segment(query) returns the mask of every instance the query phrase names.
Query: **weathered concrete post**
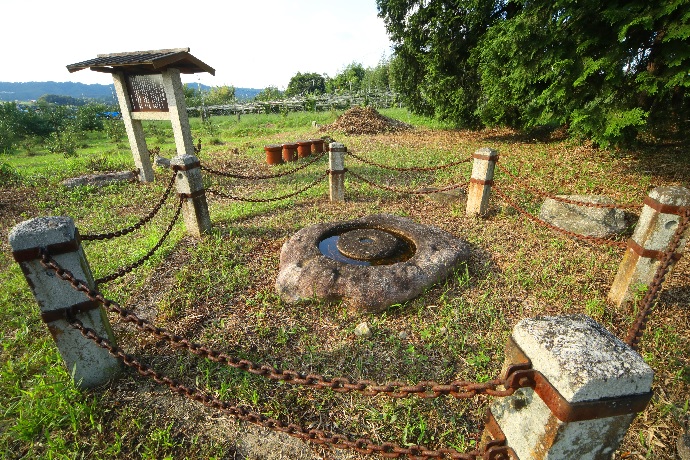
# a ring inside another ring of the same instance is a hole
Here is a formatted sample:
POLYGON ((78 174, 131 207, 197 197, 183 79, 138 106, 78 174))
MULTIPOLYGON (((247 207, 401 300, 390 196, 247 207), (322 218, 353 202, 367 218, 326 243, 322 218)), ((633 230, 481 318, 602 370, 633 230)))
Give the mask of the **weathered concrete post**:
POLYGON ((330 201, 335 202, 342 202, 345 200, 344 195, 345 190, 344 181, 345 172, 344 161, 344 155, 347 150, 345 146, 341 143, 334 142, 329 144, 329 169, 330 201))
POLYGON ((586 315, 569 316, 543 317, 523 320, 516 325, 506 350, 506 364, 517 364, 521 361, 531 361, 531 369, 514 372, 514 378, 532 380, 531 387, 520 388, 511 396, 497 399, 489 408, 505 437, 507 446, 513 449, 520 459, 608 459, 618 447, 636 413, 643 411, 651 397, 652 370, 636 352, 586 315))
POLYGON ((182 197, 183 201, 182 208, 183 217, 187 231, 191 236, 200 237, 204 234, 209 232, 211 228, 211 222, 201 172, 201 166, 198 158, 192 155, 181 155, 171 159, 171 167, 176 173, 176 186, 178 194, 182 197))
POLYGON ((141 120, 132 118, 132 106, 127 87, 126 78, 122 72, 118 72, 113 74, 114 85, 120 106, 120 110, 132 151, 135 165, 139 171, 139 180, 143 182, 151 182, 155 179, 152 165, 143 129, 141 120))
POLYGON ((194 148, 194 144, 189 123, 184 96, 183 87, 180 76, 180 70, 176 68, 168 68, 162 72, 162 80, 168 105, 168 113, 171 123, 178 155, 186 154, 191 156, 195 153, 194 148))
MULTIPOLYGON (((653 189, 645 200, 635 231, 628 242, 628 246, 608 295, 609 300, 621 308, 627 309, 634 300, 639 291, 640 286, 651 284, 660 263, 661 258, 672 240, 680 221, 680 215, 683 207, 690 207, 690 192, 687 188, 676 186, 667 186, 653 189)), ((684 247, 687 242, 687 232, 679 247, 678 254, 682 253, 684 247)))
POLYGON ((474 159, 468 192, 466 211, 467 216, 479 216, 483 215, 487 212, 488 208, 491 186, 493 183, 495 164, 498 160, 498 151, 488 148, 480 148, 472 156, 474 159))
POLYGON ((85 337, 66 320, 67 314, 71 313, 82 322, 85 327, 95 330, 98 335, 107 339, 115 346, 115 339, 105 311, 100 303, 88 299, 84 293, 76 290, 66 281, 59 278, 55 272, 41 265, 39 248, 46 248, 53 259, 63 268, 70 271, 76 278, 85 281, 92 290, 96 286, 89 266, 82 249, 73 220, 67 217, 42 217, 22 222, 14 227, 9 234, 9 240, 15 260, 19 263, 41 311, 42 318, 51 333, 69 373, 73 375, 75 385, 81 388, 91 388, 105 383, 115 377, 121 369, 120 361, 85 337))

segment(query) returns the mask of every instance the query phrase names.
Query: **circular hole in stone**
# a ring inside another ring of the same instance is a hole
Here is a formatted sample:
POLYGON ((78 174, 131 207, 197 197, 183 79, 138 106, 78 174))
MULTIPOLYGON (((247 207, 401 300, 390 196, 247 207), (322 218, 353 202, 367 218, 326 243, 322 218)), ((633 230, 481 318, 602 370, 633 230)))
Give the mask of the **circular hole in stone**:
POLYGON ((665 228, 668 230, 671 230, 675 228, 678 224, 678 222, 673 220, 671 220, 665 224, 665 228))
POLYGON ((319 249, 322 254, 334 260, 353 265, 388 265, 408 260, 415 252, 413 243, 391 232, 381 229, 365 228, 349 229, 323 239, 319 243, 319 249))

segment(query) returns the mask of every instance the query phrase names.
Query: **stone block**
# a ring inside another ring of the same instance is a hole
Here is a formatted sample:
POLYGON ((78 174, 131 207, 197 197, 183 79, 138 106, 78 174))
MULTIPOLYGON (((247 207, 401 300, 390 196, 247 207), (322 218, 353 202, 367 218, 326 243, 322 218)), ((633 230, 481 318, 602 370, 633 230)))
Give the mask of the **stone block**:
MULTIPOLYGON (((541 373, 569 403, 600 400, 649 393, 654 372, 635 351, 585 315, 574 316, 544 317, 523 320, 513 329, 513 339, 532 362, 533 368, 541 373)), ((546 404, 531 388, 522 388, 512 396, 498 399, 491 405, 491 411, 507 438, 507 442, 521 459, 605 459, 610 457, 620 443, 636 414, 630 414, 572 422, 564 422, 556 418, 546 404)))
MULTIPOLYGON (((562 202, 548 197, 542 205, 539 215, 541 219, 565 230, 582 235, 600 238, 607 238, 624 232, 628 226, 624 211, 617 209, 592 207, 562 202)), ((614 204, 613 200, 605 196, 589 195, 558 195, 558 197, 587 203, 606 204, 614 204)))

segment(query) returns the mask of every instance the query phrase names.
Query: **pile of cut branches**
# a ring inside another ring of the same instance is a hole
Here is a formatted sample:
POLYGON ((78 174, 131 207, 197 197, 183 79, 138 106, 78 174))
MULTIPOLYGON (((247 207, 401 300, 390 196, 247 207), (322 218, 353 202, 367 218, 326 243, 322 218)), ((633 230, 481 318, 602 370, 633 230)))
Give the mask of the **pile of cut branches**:
POLYGON ((412 126, 398 120, 387 117, 382 115, 372 107, 367 107, 355 106, 343 113, 335 122, 321 127, 320 131, 337 131, 355 135, 368 134, 376 134, 397 132, 407 130, 412 128, 412 126))

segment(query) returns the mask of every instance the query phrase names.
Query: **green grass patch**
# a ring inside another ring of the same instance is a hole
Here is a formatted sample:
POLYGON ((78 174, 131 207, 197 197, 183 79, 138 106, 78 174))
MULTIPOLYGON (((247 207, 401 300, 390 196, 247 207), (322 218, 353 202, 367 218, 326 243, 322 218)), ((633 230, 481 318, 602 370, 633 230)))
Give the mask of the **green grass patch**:
MULTIPOLYGON (((487 219, 466 218, 463 202, 443 203, 373 187, 347 176, 345 204, 329 203, 326 181, 291 199, 253 203, 207 195, 214 228, 199 241, 188 236, 179 221, 160 250, 138 269, 100 287, 106 296, 173 333, 232 355, 286 369, 381 382, 433 380, 443 383, 458 379, 484 382, 499 375, 505 342, 517 320, 537 315, 587 313, 621 337, 632 320, 632 312, 618 312, 604 300, 622 255, 617 250, 594 246, 564 237, 525 220, 494 198, 487 219), (469 241, 472 259, 421 296, 375 315, 356 311, 345 302, 328 304, 317 299, 289 306, 274 292, 281 245, 299 229, 315 223, 349 219, 382 211, 438 226, 469 241), (370 324, 371 338, 356 337, 353 330, 361 321, 370 324)), ((0 209, 4 250, 0 256, 0 323, 2 327, 2 353, 0 357, 0 396, 4 402, 0 422, 0 450, 3 458, 225 458, 258 456, 251 429, 127 371, 110 385, 82 393, 74 388, 6 241, 8 232, 17 222, 40 215, 72 216, 82 234, 103 233, 130 226, 146 215, 163 193, 171 172, 157 168, 154 183, 66 189, 59 182, 77 175, 134 168, 126 138, 116 142, 95 132, 68 158, 35 149, 21 150, 0 160, 0 178, 12 193, 0 209)), ((609 153, 562 141, 535 141, 510 131, 467 132, 395 108, 380 111, 417 127, 406 133, 359 136, 323 132, 312 126, 332 123, 339 112, 212 117, 210 124, 191 119, 193 138, 202 140, 201 162, 214 168, 246 174, 268 174, 288 170, 304 163, 266 166, 263 145, 330 135, 368 160, 398 167, 426 167, 466 158, 479 147, 497 148, 503 165, 533 186, 554 193, 601 193, 624 203, 641 202, 650 185, 669 185, 690 178, 690 161, 673 151, 609 153)), ((111 318, 120 345, 142 361, 185 384, 264 415, 356 437, 369 436, 375 441, 471 449, 476 446, 486 406, 484 401, 371 398, 326 390, 312 391, 267 379, 194 356, 111 318)), ((690 391, 690 370, 687 359, 688 331, 680 326, 688 319, 687 260, 682 259, 661 298, 642 344, 643 357, 655 368, 658 397, 626 437, 623 449, 668 459, 672 449, 653 440, 670 438, 681 429, 690 391)), ((95 276, 105 276, 139 259, 157 243, 174 212, 174 195, 152 221, 135 233, 110 240, 82 243, 95 276)), ((296 174, 261 182, 204 175, 205 186, 239 197, 267 200, 302 189, 326 170, 326 157, 296 174)), ((408 173, 385 170, 346 157, 346 167, 378 184, 404 190, 466 182, 471 163, 441 171, 408 173)), ((175 155, 172 131, 164 122, 143 123, 150 149, 157 146, 164 157, 175 155)), ((500 174, 496 178, 528 210, 538 213, 539 199, 500 174)), ((291 447, 282 442, 268 441, 288 457, 291 447)), ((301 455, 318 457, 326 452, 302 447, 301 455)))

